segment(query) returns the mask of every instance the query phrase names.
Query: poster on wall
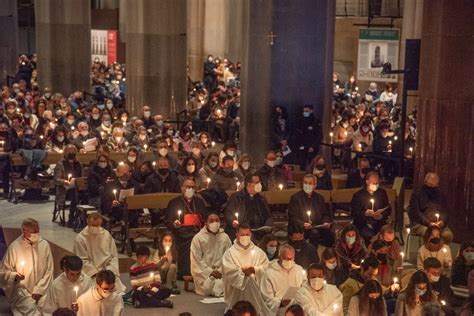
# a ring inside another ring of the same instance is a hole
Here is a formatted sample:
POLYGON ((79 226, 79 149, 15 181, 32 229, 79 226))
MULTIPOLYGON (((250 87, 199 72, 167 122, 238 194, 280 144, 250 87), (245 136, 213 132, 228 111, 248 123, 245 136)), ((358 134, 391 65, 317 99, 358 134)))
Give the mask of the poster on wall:
POLYGON ((117 56, 117 31, 113 30, 91 30, 91 56, 93 62, 97 57, 101 62, 105 62, 109 64, 116 62, 117 56))
POLYGON ((400 30, 398 29, 385 29, 361 28, 359 31, 358 64, 357 79, 360 80, 374 81, 397 82, 397 74, 382 75, 382 65, 387 62, 391 63, 393 69, 398 69, 400 30))

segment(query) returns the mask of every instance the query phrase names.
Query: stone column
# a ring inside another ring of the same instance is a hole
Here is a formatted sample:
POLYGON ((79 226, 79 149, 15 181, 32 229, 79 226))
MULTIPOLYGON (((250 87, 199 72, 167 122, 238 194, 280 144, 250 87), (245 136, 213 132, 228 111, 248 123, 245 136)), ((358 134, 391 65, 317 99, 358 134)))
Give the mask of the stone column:
POLYGON ((151 105, 153 113, 162 113, 166 117, 170 117, 179 111, 185 108, 186 94, 186 62, 187 58, 186 25, 187 4, 185 0, 135 0, 126 2, 127 15, 126 20, 126 54, 127 76, 127 107, 133 114, 138 114, 144 104, 151 105))
POLYGON ((90 87, 91 43, 91 34, 90 1, 86 0, 35 0, 36 29, 36 44, 38 56, 38 69, 39 83, 41 87, 50 87, 55 91, 62 93, 67 96, 76 90, 89 91, 90 87))
POLYGON ((193 81, 199 81, 203 79, 203 65, 206 57, 204 51, 204 26, 206 21, 205 16, 205 0, 187 0, 187 8, 188 12, 187 19, 187 42, 188 48, 187 52, 188 58, 189 75, 193 81))
POLYGON ((18 57, 18 27, 17 4, 17 0, 4 0, 0 2, 0 29, 3 34, 0 37, 0 82, 6 81, 7 75, 11 76, 15 76, 18 57))
POLYGON ((472 89, 474 62, 474 28, 472 22, 474 7, 471 0, 453 0, 451 1, 425 1, 422 31, 417 141, 415 173, 415 186, 421 186, 426 172, 436 172, 441 176, 440 189, 446 194, 448 201, 450 221, 449 225, 454 233, 454 239, 458 242, 472 238, 472 228, 474 224, 474 105, 474 89, 472 89))

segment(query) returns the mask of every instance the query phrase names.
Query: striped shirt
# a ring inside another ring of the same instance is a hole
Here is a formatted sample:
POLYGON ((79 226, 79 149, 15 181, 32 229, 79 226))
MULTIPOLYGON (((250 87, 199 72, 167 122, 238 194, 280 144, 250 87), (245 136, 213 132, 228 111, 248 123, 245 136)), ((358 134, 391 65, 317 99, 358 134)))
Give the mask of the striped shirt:
POLYGON ((129 273, 131 281, 132 288, 136 289, 137 288, 142 286, 146 286, 159 287, 161 283, 161 279, 159 269, 158 271, 157 265, 151 262, 143 264, 138 262, 131 266, 129 273))

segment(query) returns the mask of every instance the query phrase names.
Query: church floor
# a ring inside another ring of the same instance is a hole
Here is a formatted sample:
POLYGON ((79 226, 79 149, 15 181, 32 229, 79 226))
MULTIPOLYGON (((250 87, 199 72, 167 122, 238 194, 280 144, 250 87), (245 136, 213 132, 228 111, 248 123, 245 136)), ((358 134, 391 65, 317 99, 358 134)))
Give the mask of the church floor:
MULTIPOLYGON (((51 221, 53 205, 53 201, 37 203, 23 203, 13 204, 3 199, 0 199, 0 224, 4 229, 7 242, 11 242, 17 235, 23 219, 29 217, 35 218, 40 224, 40 232, 43 238, 47 239, 52 244, 52 250, 56 262, 64 255, 73 250, 73 244, 76 234, 71 229, 63 227, 51 221)), ((178 282, 181 294, 171 298, 175 307, 172 309, 135 309, 129 306, 125 307, 125 315, 138 315, 142 316, 153 315, 162 315, 173 316, 178 315, 183 312, 189 312, 193 315, 201 315, 214 316, 223 315, 224 311, 224 304, 204 304, 199 301, 203 298, 193 293, 189 293, 184 291, 182 282, 178 282)), ((126 285, 130 285, 128 274, 126 270, 122 268, 128 266, 129 259, 127 256, 119 254, 121 269, 121 278, 126 285)), ((0 316, 10 315, 8 304, 4 296, 0 296, 0 316)))

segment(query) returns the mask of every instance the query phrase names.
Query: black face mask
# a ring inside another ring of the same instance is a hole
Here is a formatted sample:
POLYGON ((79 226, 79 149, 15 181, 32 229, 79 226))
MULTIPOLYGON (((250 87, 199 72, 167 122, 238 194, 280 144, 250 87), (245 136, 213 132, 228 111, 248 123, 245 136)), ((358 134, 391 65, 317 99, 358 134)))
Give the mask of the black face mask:
POLYGON ((158 173, 163 176, 164 176, 168 175, 169 171, 169 169, 165 168, 163 169, 158 169, 158 173))
POLYGON ((296 249, 299 250, 303 248, 304 244, 305 241, 303 240, 290 240, 290 244, 296 249))
POLYGON ((368 172, 370 172, 370 168, 363 168, 362 167, 361 172, 363 175, 367 175, 368 172))
POLYGON ((316 169, 320 170, 324 170, 326 167, 326 165, 324 164, 319 164, 321 165, 316 165, 316 169))
POLYGON ((423 190, 430 196, 434 195, 438 192, 438 188, 436 187, 437 188, 430 187, 426 185, 424 185, 423 190))
POLYGON ((379 259, 377 260, 383 264, 385 264, 387 261, 387 254, 382 254, 380 253, 376 255, 376 258, 379 259))
POLYGON ((369 297, 369 303, 374 304, 376 303, 378 299, 372 298, 369 297))
POLYGON ((434 237, 430 239, 430 243, 436 245, 440 243, 441 239, 438 237, 434 237))
POLYGON ((76 154, 74 153, 68 153, 66 157, 68 161, 69 160, 75 160, 76 156, 76 154))

